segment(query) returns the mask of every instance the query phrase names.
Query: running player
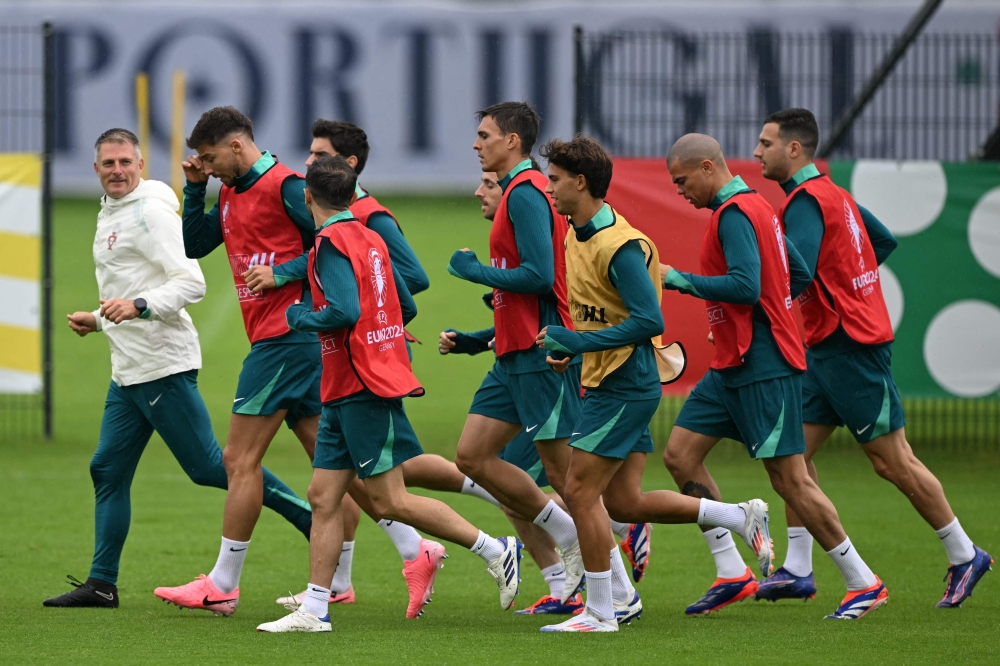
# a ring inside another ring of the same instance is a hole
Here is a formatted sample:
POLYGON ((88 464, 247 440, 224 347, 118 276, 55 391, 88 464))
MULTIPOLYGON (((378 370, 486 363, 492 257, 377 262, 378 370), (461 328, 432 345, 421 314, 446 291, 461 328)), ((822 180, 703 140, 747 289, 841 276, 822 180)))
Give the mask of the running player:
MULTIPOLYGON (((885 586, 860 557, 841 525, 835 508, 808 473, 804 457, 805 445, 801 427, 801 373, 806 369, 805 357, 792 312, 792 299, 810 280, 794 247, 786 242, 771 205, 730 173, 718 142, 705 134, 688 134, 679 139, 668 154, 667 167, 679 193, 698 209, 709 207, 712 213, 701 251, 701 275, 664 267, 664 286, 705 300, 716 351, 709 371, 690 394, 675 422, 663 459, 684 494, 717 499, 721 494, 703 462, 710 451, 723 436, 743 442, 752 458, 762 460, 774 489, 795 511, 844 575, 848 592, 831 619, 857 619, 884 604, 889 597, 885 586)), ((716 558, 719 577, 704 597, 687 609, 688 614, 707 613, 755 594, 758 584, 743 563, 725 530, 712 530, 704 534, 716 558)))
MULTIPOLYGON (((187 143, 199 153, 183 163, 187 181, 182 219, 186 254, 199 259, 225 243, 251 348, 241 371, 223 458, 229 481, 220 554, 211 573, 179 588, 158 588, 153 592, 163 600, 183 607, 204 609, 228 615, 235 611, 239 599, 238 584, 253 529, 259 516, 262 495, 276 490, 261 483, 261 459, 283 420, 292 429, 311 458, 320 416, 320 349, 317 335, 288 329, 283 310, 298 300, 309 300, 301 284, 293 283, 269 290, 252 291, 245 281, 255 265, 280 263, 300 256, 313 242, 315 227, 304 203, 304 179, 255 146, 252 121, 233 107, 217 107, 202 114, 187 143), (214 174, 223 184, 218 203, 206 214, 204 200, 208 178, 214 174)), ((419 556, 423 542, 413 528, 395 522, 386 529, 400 550, 403 544, 418 544, 414 559, 421 563, 419 579, 430 575, 434 564, 419 556)), ((411 607, 419 606, 421 592, 411 595, 411 607)))
POLYGON ((545 529, 559 545, 567 580, 561 600, 563 604, 576 593, 585 573, 576 532, 571 516, 545 495, 527 473, 497 456, 522 429, 534 439, 550 483, 561 496, 570 452, 566 445, 579 412, 579 362, 560 375, 548 371, 544 353, 533 344, 538 333, 547 324, 571 325, 565 298, 564 240, 566 232, 566 220, 556 212, 544 191, 548 179, 532 166, 530 152, 538 136, 540 117, 527 103, 504 102, 479 111, 478 138, 472 147, 478 152, 483 172, 496 172, 503 194, 491 228, 489 266, 480 263, 474 252, 465 249, 454 252, 447 270, 458 278, 493 288, 495 364, 476 393, 457 448, 456 463, 461 470, 516 513, 545 529))
MULTIPOLYGON (((380 235, 388 248, 390 259, 401 275, 412 296, 429 288, 429 280, 418 258, 406 239, 395 216, 358 184, 357 199, 350 207, 360 222, 380 235)), ((312 126, 313 138, 306 163, 307 167, 321 156, 342 155, 359 176, 365 168, 371 150, 366 133, 356 125, 347 122, 319 119, 312 126)), ((423 587, 421 582, 427 575, 427 559, 419 556, 426 549, 444 557, 444 548, 432 541, 425 541, 410 527, 389 520, 376 518, 379 525, 392 539, 403 561, 405 578, 410 592, 408 616, 415 617, 423 605, 423 587)), ((436 455, 423 454, 402 463, 404 479, 408 486, 473 495, 499 506, 496 500, 457 469, 454 463, 436 455)), ((351 577, 355 545, 355 537, 360 515, 358 505, 348 496, 344 501, 344 543, 334 579, 331 583, 331 603, 352 603, 356 600, 351 577)), ((307 280, 308 251, 298 258, 277 266, 259 265, 251 268, 246 275, 247 286, 254 292, 276 288, 297 280, 307 280)), ((305 592, 277 599, 277 604, 302 603, 305 592)), ((358 495, 364 490, 355 483, 351 491, 358 495)), ((416 339, 405 332, 408 352, 410 341, 416 339)))
MULTIPOLYGON (((754 155, 761 161, 764 177, 779 182, 788 196, 780 212, 786 233, 800 253, 813 283, 798 297, 806 332, 807 370, 803 380, 803 414, 807 464, 814 481, 817 477, 812 458, 837 426, 846 425, 871 461, 877 473, 897 486, 941 539, 950 563, 946 593, 937 607, 958 607, 971 593, 982 576, 990 569, 992 557, 972 543, 952 511, 939 481, 915 456, 905 437, 903 408, 891 372, 892 328, 878 279, 880 265, 896 247, 895 237, 866 209, 855 202, 850 194, 819 172, 812 160, 820 137, 814 115, 806 109, 791 108, 771 114, 765 120, 754 155)), ((783 567, 760 585, 757 599, 806 598, 816 593, 811 557, 812 537, 791 507, 787 505, 789 552, 783 567)))
MULTIPOLYGON (((112 379, 108 390, 98 446, 89 467, 95 488, 95 550, 90 574, 83 584, 69 577, 76 589, 43 602, 50 607, 119 607, 119 594, 116 586, 121 555, 131 522, 130 488, 138 462, 154 430, 159 433, 188 476, 197 484, 226 489, 227 481, 222 454, 212 430, 209 415, 196 385, 201 356, 197 332, 184 307, 203 299, 206 284, 197 262, 185 257, 176 195, 163 182, 140 179, 143 160, 135 134, 119 127, 102 133, 95 145, 95 170, 104 189, 93 248, 101 307, 93 312, 76 312, 67 316, 70 328, 82 337, 94 332, 103 332, 111 345, 112 379)), ((311 510, 283 483, 263 468, 264 484, 273 490, 264 496, 264 504, 281 514, 309 538, 311 510)))
MULTIPOLYGON (((540 572, 549 588, 549 593, 524 609, 518 610, 516 614, 526 615, 541 614, 571 614, 583 612, 583 597, 577 593, 564 604, 561 599, 565 586, 565 572, 556 549, 557 545, 549 534, 531 521, 522 518, 507 507, 502 507, 521 541, 539 568, 540 572)), ((521 431, 499 454, 500 458, 525 471, 541 489, 548 486, 549 482, 531 434, 521 431)), ((443 355, 450 354, 463 354, 474 355, 492 350, 493 328, 466 334, 449 328, 439 335, 439 353, 443 355)), ((482 173, 480 184, 475 193, 480 202, 483 217, 492 222, 500 202, 502 193, 495 172, 482 173)), ((489 292, 482 297, 488 308, 493 312, 493 293, 489 292)), ((565 509, 561 499, 554 492, 548 496, 565 509)))
POLYGON ((696 523, 738 530, 758 555, 762 572, 771 565, 766 506, 760 499, 733 506, 667 491, 641 492, 641 479, 647 453, 654 451, 648 425, 660 402, 662 382, 674 381, 683 369, 683 351, 676 345, 663 349, 659 339, 664 327, 660 304, 658 251, 648 238, 630 226, 604 199, 612 178, 612 162, 598 142, 579 136, 568 143, 553 139, 540 151, 549 161, 549 192, 558 213, 567 216, 574 228, 566 238, 567 297, 576 330, 558 325, 546 326, 537 336, 537 345, 551 352, 547 362, 558 374, 567 370, 572 356, 583 355, 583 384, 587 391, 570 443, 572 450, 564 495, 580 534, 587 579, 587 605, 581 616, 540 629, 544 632, 612 632, 642 613, 642 602, 631 584, 617 547, 611 538, 610 523, 602 503, 602 493, 609 513, 637 522, 696 523), (659 349, 665 356, 662 371, 658 361, 659 349))
POLYGON ((288 308, 287 316, 290 328, 320 333, 323 352, 323 415, 314 458, 314 473, 308 496, 315 513, 310 545, 310 584, 303 604, 285 618, 258 626, 258 632, 330 632, 328 609, 330 590, 324 587, 334 574, 342 538, 338 506, 356 475, 361 478, 378 513, 392 520, 400 520, 468 548, 483 559, 499 587, 501 608, 509 609, 518 590, 520 545, 514 537, 493 538, 472 526, 442 502, 407 493, 399 463, 420 454, 421 448, 403 410, 401 397, 423 395, 424 391, 412 373, 404 344, 403 326, 417 313, 400 275, 393 270, 384 241, 358 221, 349 208, 355 196, 356 174, 342 156, 317 159, 308 169, 306 197, 318 231, 308 270, 313 306, 303 303, 288 308))

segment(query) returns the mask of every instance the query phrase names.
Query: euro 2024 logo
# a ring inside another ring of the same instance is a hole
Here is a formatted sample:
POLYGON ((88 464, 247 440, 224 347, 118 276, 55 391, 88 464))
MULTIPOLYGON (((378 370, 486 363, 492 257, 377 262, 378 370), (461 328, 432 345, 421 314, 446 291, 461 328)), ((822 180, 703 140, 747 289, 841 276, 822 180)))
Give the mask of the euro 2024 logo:
POLYGON ((386 301, 387 278, 385 264, 381 254, 376 248, 370 248, 368 255, 372 285, 375 294, 378 307, 382 307, 386 301))

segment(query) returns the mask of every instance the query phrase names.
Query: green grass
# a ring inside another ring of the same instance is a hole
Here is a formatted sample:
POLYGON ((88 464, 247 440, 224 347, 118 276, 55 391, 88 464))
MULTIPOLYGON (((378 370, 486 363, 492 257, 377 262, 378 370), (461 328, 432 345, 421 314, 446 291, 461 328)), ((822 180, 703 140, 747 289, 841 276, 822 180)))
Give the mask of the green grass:
MULTIPOLYGON (((536 632, 543 619, 518 617, 498 610, 495 588, 478 559, 453 545, 431 606, 417 622, 403 619, 407 597, 398 557, 383 533, 363 518, 353 571, 358 603, 333 609, 333 635, 257 635, 252 628, 283 613, 274 598, 301 589, 307 579, 307 544, 296 531, 268 510, 261 517, 243 576, 241 607, 231 619, 164 606, 150 593, 157 584, 178 584, 210 569, 217 552, 224 493, 192 485, 157 437, 149 444, 134 481, 132 528, 123 555, 120 582, 122 607, 115 611, 42 609, 41 599, 68 589, 63 574, 86 577, 93 546, 93 495, 87 465, 96 443, 109 370, 107 344, 99 334, 81 340, 60 326, 56 333, 56 440, 0 443, 0 663, 276 663, 395 663, 462 664, 491 663, 794 663, 996 663, 1000 658, 1000 581, 989 575, 963 610, 936 611, 947 562, 936 537, 896 490, 876 477, 860 450, 837 446, 818 458, 822 482, 859 550, 890 588, 891 604, 856 624, 823 622, 844 592, 838 573, 818 547, 814 557, 820 592, 812 603, 740 604, 710 618, 686 619, 682 609, 701 594, 715 576, 706 546, 695 528, 661 526, 655 529, 650 573, 638 587, 645 604, 644 618, 611 637, 544 636, 536 632)), ((442 327, 477 328, 489 325, 490 315, 478 300, 484 289, 449 278, 444 267, 453 249, 469 245, 484 257, 487 229, 471 199, 388 199, 431 276, 432 288, 417 298, 421 313, 411 330, 426 343, 414 351, 415 370, 427 388, 427 397, 407 402, 408 412, 427 450, 451 456, 471 397, 491 359, 438 357, 433 342, 442 327)), ((200 383, 220 440, 224 438, 236 377, 247 348, 225 256, 220 251, 202 263, 209 283, 208 297, 190 310, 201 333, 204 360, 200 383)), ((940 477, 966 530, 987 550, 1000 552, 1000 493, 995 482, 1000 469, 996 453, 950 454, 918 452, 940 477)), ((95 307, 97 299, 91 257, 95 201, 59 201, 56 211, 56 315, 95 307)), ((785 549, 783 513, 763 471, 734 444, 723 443, 709 463, 728 498, 762 497, 771 502, 779 561, 785 549)), ((265 463, 300 493, 307 487, 311 470, 295 439, 283 430, 267 455, 265 463)), ((485 503, 462 496, 442 496, 472 521, 495 535, 510 532, 501 514, 485 503)), ((520 608, 546 591, 535 566, 526 558, 520 608)), ((643 481, 647 489, 673 487, 656 454, 643 481)))

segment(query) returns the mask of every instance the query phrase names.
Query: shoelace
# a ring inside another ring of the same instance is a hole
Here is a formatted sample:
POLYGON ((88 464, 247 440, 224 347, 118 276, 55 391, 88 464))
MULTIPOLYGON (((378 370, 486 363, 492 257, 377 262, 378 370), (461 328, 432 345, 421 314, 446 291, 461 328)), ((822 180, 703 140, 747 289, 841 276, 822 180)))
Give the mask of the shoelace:
POLYGON ((68 583, 72 585, 74 588, 78 588, 83 587, 86 583, 80 581, 72 575, 67 575, 68 583))
POLYGON ((294 603, 295 596, 289 589, 289 596, 294 602, 290 603, 283 604, 285 609, 294 612, 300 609, 300 604, 294 603))

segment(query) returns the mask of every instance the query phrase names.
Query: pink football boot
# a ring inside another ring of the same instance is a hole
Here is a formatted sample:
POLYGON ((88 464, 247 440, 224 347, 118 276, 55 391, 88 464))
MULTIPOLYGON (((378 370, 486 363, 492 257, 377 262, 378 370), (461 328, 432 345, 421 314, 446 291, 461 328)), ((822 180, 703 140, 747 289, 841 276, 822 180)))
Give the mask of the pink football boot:
POLYGON ((422 614, 423 606, 429 603, 434 583, 438 570, 443 567, 442 560, 447 558, 444 546, 431 540, 422 539, 420 545, 420 552, 415 559, 404 562, 404 568, 402 572, 405 578, 409 594, 409 602, 406 614, 407 619, 413 619, 422 614))
POLYGON ((167 603, 176 605, 182 608, 207 610, 216 615, 230 616, 237 610, 239 598, 239 588, 228 594, 221 593, 208 576, 202 574, 195 580, 188 584, 177 587, 159 587, 154 590, 155 595, 167 603))

